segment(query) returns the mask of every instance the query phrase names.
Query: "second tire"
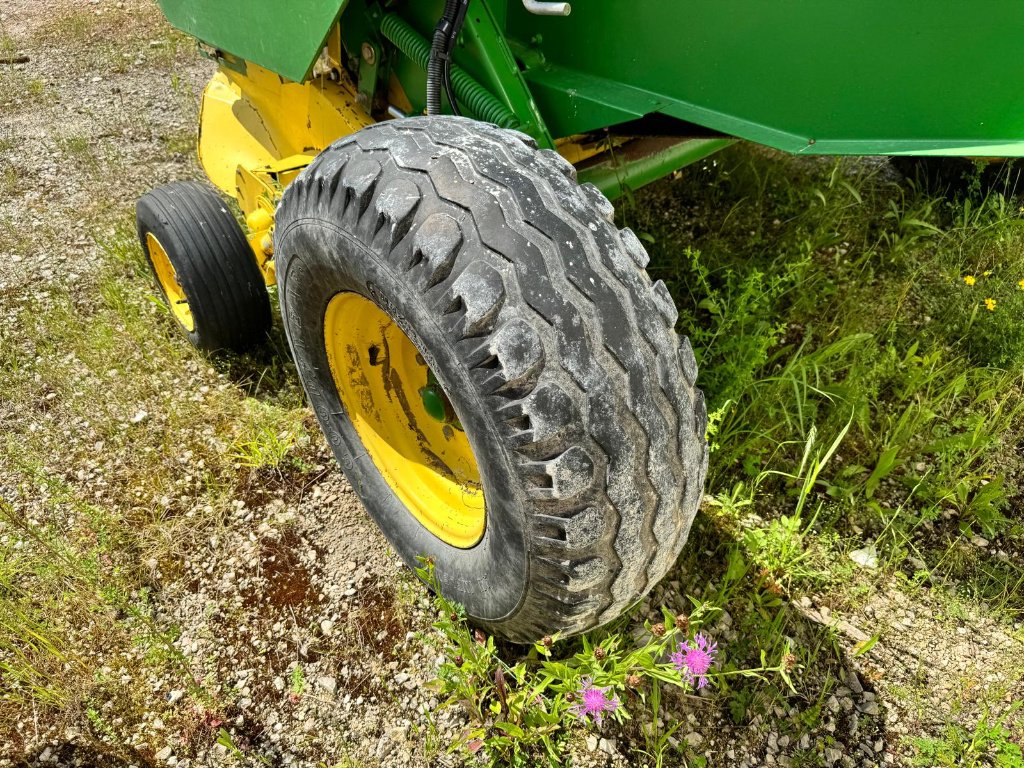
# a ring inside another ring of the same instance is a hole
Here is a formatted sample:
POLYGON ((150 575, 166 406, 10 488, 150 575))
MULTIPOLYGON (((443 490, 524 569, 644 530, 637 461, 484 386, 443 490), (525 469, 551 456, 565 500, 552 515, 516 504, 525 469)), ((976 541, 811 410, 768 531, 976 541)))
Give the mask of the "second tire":
POLYGON ((244 235, 234 217, 215 191, 207 185, 189 181, 168 183, 144 195, 136 205, 137 228, 141 244, 163 297, 179 330, 198 348, 206 350, 231 349, 241 352, 265 340, 272 323, 270 303, 264 280, 244 235))

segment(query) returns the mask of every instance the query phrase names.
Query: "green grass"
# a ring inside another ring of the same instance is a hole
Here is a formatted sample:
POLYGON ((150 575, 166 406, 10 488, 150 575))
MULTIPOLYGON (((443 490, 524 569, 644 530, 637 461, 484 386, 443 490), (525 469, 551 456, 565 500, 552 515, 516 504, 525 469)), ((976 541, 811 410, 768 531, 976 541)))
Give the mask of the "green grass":
POLYGON ((794 173, 790 161, 741 148, 719 158, 728 169, 702 184, 709 174, 695 173, 649 192, 626 216, 653 238, 652 274, 668 281, 681 308, 680 327, 692 336, 712 417, 713 454, 709 488, 715 495, 744 482, 749 497, 765 497, 777 508, 788 495, 807 490, 814 500, 802 512, 817 514, 817 528, 843 533, 858 527, 862 538, 876 538, 894 558, 924 548, 937 558, 962 534, 1005 535, 1010 545, 1019 546, 1020 523, 1005 514, 1019 494, 1014 461, 1006 456, 1022 430, 1021 382, 1024 359, 1024 217, 1000 195, 952 204, 920 194, 886 178, 878 166, 862 169, 851 163, 808 165, 794 173), (808 487, 792 468, 798 466, 813 434, 821 446, 841 437, 829 466, 808 487), (678 205, 695 209, 698 228, 714 222, 710 231, 660 230, 662 208, 678 205), (986 309, 984 298, 997 298, 994 310, 986 309), (975 285, 966 285, 964 275, 977 275, 975 285))
MULTIPOLYGON (((169 28, 156 3, 137 3, 101 5, 67 3, 49 15, 46 21, 34 29, 27 43, 39 51, 54 45, 75 53, 68 61, 77 73, 108 77, 125 73, 142 65, 151 66, 160 74, 174 69, 176 65, 194 56, 194 42, 182 33, 169 28)), ((5 40, 0 36, 0 47, 5 40)))
MULTIPOLYGON (((640 193, 621 217, 648 240, 652 276, 667 281, 680 308, 680 330, 691 336, 709 406, 712 451, 707 492, 715 499, 684 553, 683 565, 707 578, 710 558, 715 595, 699 595, 739 615, 741 641, 731 650, 748 663, 761 648, 778 649, 779 638, 806 629, 786 614, 781 597, 824 592, 835 607, 855 606, 876 579, 907 577, 906 591, 920 590, 913 563, 924 563, 926 575, 962 599, 983 604, 1009 626, 1024 617, 1024 522, 1022 518, 1021 465, 1015 449, 1022 443, 1024 344, 1024 209, 996 193, 951 201, 910 188, 877 163, 826 160, 804 163, 743 145, 640 193), (870 543, 879 551, 879 570, 865 575, 845 555, 870 543), (970 543, 979 536, 989 540, 988 548, 970 543)), ((794 649, 807 670, 805 696, 826 689, 842 655, 835 643, 819 637, 794 649)), ((770 687, 728 691, 726 706, 744 723, 782 697, 770 687)))
POLYGON ((234 384, 220 360, 206 360, 183 345, 157 300, 132 227, 125 218, 104 242, 97 272, 71 286, 51 285, 43 296, 34 291, 6 296, 5 310, 12 316, 0 331, 0 377, 5 381, 5 399, 0 411, 0 461, 4 468, 0 499, 0 670, 6 683, 0 708, 0 733, 13 733, 13 719, 34 711, 44 716, 90 709, 113 697, 127 716, 143 706, 144 691, 125 691, 99 671, 103 664, 136 646, 149 649, 145 662, 177 679, 191 680, 173 643, 173 629, 161 623, 149 598, 154 571, 173 576, 181 561, 221 528, 236 498, 268 492, 248 487, 255 479, 238 466, 240 452, 252 459, 252 471, 270 464, 279 478, 294 479, 304 473, 307 440, 298 390, 279 386, 279 360, 262 367, 258 358, 234 361, 246 367, 247 377, 234 384))
POLYGON ((239 466, 252 470, 280 470, 288 466, 302 467, 302 461, 293 458, 299 446, 310 442, 303 423, 305 409, 286 410, 254 399, 246 403, 246 412, 240 433, 231 444, 231 456, 239 466))
MULTIPOLYGON (((950 724, 939 738, 915 737, 908 739, 915 752, 914 764, 921 766, 938 766, 953 768, 980 768, 990 766, 997 768, 1024 768, 1024 754, 1019 741, 1015 739, 1006 724, 1008 714, 992 719, 987 711, 970 730, 956 724, 950 724)), ((1009 716, 1018 711, 1022 702, 1018 701, 1010 709, 1009 716)))
MULTIPOLYGON (((792 691, 776 679, 722 678, 716 704, 735 724, 749 727, 800 701, 786 731, 793 740, 821 732, 824 702, 845 680, 852 656, 869 656, 886 627, 856 643, 793 609, 790 602, 812 593, 836 610, 853 609, 883 584, 912 596, 924 589, 914 563, 923 563, 925 576, 943 585, 947 612, 978 604, 1009 628, 1024 615, 1020 465, 1013 449, 1022 443, 1022 372, 1024 368, 1024 219, 1017 205, 996 194, 949 202, 907 186, 883 166, 852 161, 803 163, 742 145, 716 158, 714 167, 691 170, 636 195, 620 216, 649 243, 652 276, 667 281, 681 310, 680 329, 692 338, 709 407, 712 450, 708 489, 713 501, 698 520, 681 562, 681 587, 667 609, 686 612, 694 600, 708 610, 728 612, 734 634, 723 646, 723 670, 736 671, 765 659, 782 660, 794 671, 792 691), (870 573, 857 568, 847 553, 873 544, 879 563, 870 573), (971 541, 981 535, 1008 555, 1001 559, 971 541)), ((1022 723, 996 691, 967 690, 957 721, 937 722, 922 679, 912 690, 920 725, 937 735, 905 745, 905 757, 916 751, 943 765, 1011 752, 1009 734, 1022 723), (997 728, 968 722, 991 706, 1002 713, 997 728)), ((821 765, 821 750, 813 747, 796 755, 796 765, 821 765)), ((631 626, 627 619, 609 631, 614 638, 631 626)), ((669 749, 658 758, 680 759, 679 749, 669 749)), ((571 645, 562 658, 580 658, 578 647, 571 645)), ((705 759, 690 751, 691 765, 705 759)))

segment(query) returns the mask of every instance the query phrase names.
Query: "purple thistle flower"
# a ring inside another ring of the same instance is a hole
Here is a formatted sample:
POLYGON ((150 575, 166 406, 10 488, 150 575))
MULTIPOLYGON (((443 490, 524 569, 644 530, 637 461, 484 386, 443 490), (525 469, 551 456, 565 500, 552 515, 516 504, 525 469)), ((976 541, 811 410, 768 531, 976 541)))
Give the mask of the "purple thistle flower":
POLYGON ((705 687, 707 683, 706 675, 714 661, 714 657, 717 651, 717 643, 713 643, 702 633, 697 633, 694 638, 692 647, 689 642, 681 642, 678 647, 678 651, 671 654, 671 661, 675 668, 679 670, 684 680, 699 689, 705 687))
POLYGON ((592 679, 586 676, 580 680, 580 688, 578 694, 579 702, 568 709, 581 720, 586 720, 588 716, 592 716, 597 725, 601 725, 604 712, 614 712, 620 703, 614 694, 609 694, 610 687, 599 688, 592 685, 592 679))

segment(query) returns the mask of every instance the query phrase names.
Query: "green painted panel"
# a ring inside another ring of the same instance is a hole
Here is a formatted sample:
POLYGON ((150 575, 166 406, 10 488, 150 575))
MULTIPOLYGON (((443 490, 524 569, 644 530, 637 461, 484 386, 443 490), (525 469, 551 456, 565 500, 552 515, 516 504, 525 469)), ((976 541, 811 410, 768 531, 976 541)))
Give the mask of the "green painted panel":
POLYGON ((172 25, 214 47, 264 67, 295 81, 304 80, 320 52, 330 29, 348 0, 195 0, 157 0, 172 25))
POLYGON ((1024 4, 1018 0, 857 0, 630 0, 576 0, 570 17, 540 17, 527 14, 518 2, 507 3, 508 34, 528 69, 524 74, 552 134, 563 135, 602 127, 618 113, 658 111, 720 131, 790 151, 806 153, 1024 155, 1024 4))

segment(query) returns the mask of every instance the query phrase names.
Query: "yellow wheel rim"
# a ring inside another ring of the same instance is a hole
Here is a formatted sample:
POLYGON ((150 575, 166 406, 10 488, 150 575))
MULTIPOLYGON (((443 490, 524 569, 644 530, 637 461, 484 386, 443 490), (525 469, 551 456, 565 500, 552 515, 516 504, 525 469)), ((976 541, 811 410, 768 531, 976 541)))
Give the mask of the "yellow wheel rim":
POLYGON ((371 459, 397 497, 424 527, 451 547, 470 548, 481 540, 485 525, 485 506, 478 465, 467 437, 419 352, 402 330, 374 302, 349 291, 334 295, 325 312, 324 328, 326 348, 331 371, 340 399, 371 459), (438 393, 444 400, 447 416, 439 419, 436 406, 438 393), (426 408, 435 403, 434 415, 426 408))
POLYGON ((186 331, 190 332, 194 331, 194 319, 183 289, 178 281, 176 273, 164 248, 157 238, 150 232, 146 232, 146 239, 147 250, 159 284, 166 297, 173 316, 186 331))

